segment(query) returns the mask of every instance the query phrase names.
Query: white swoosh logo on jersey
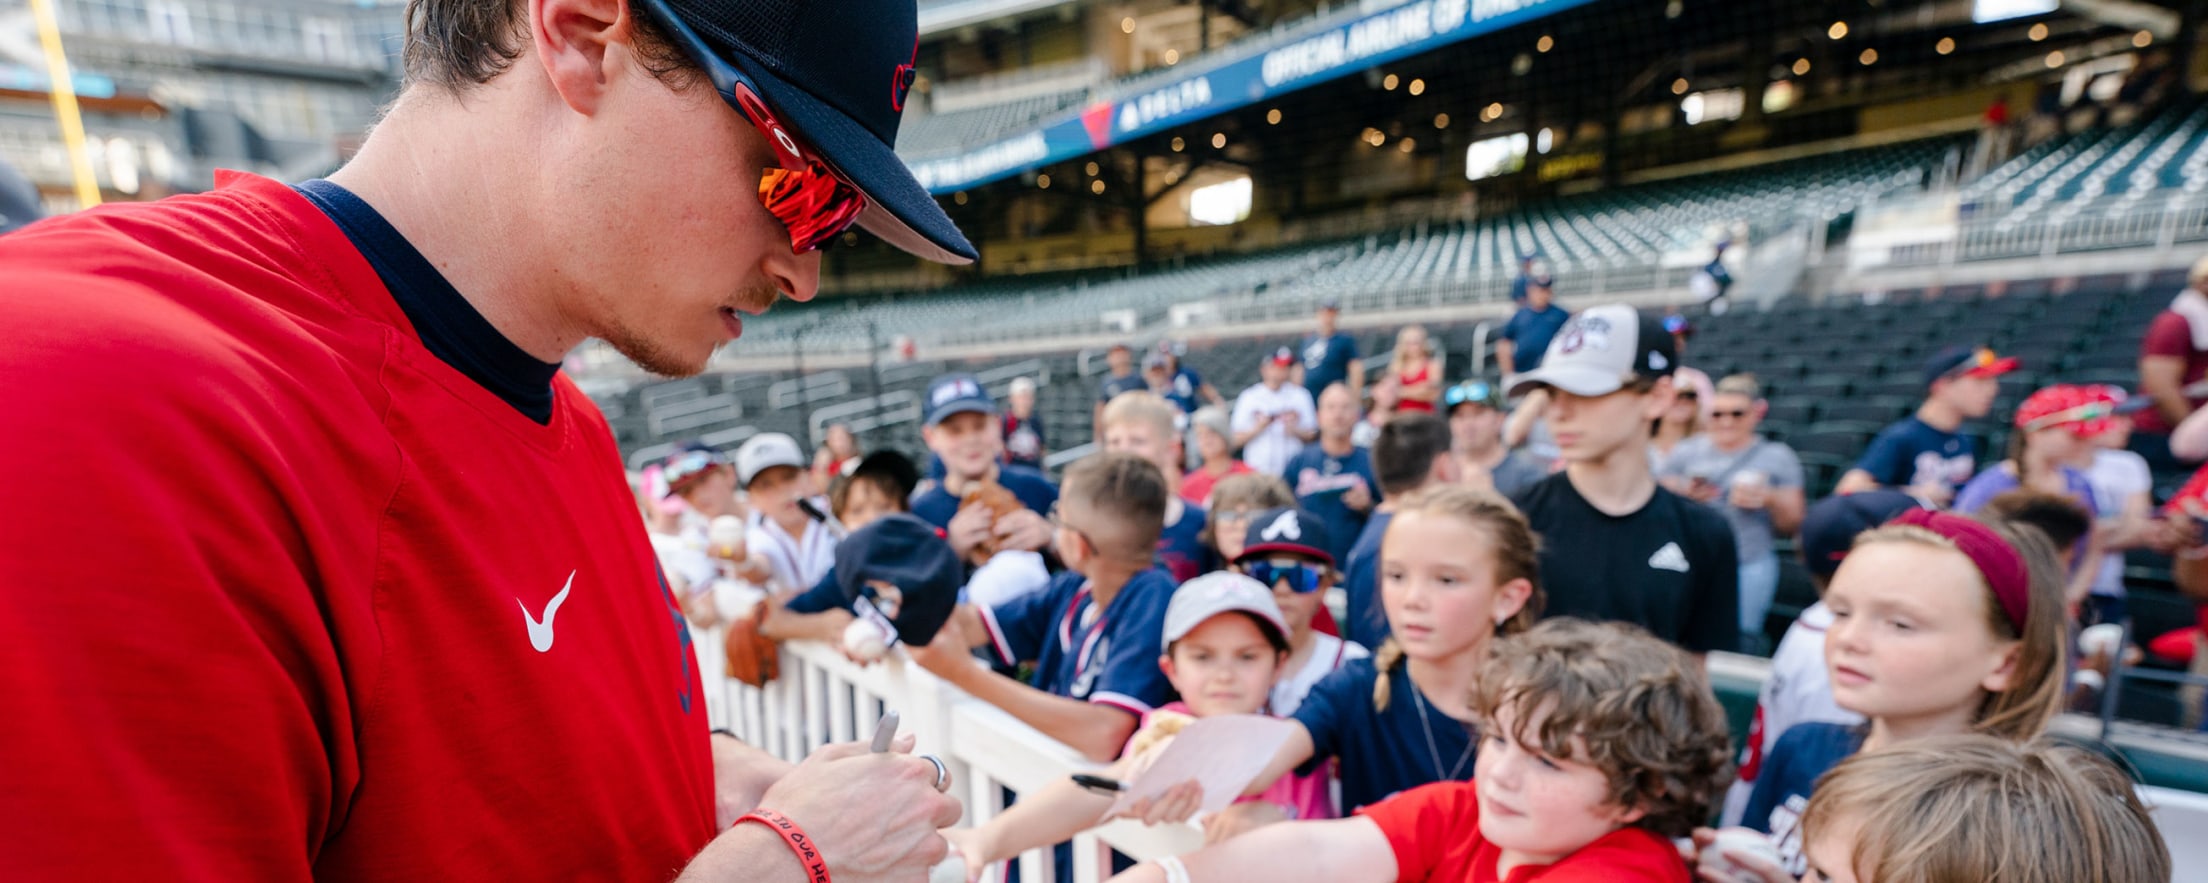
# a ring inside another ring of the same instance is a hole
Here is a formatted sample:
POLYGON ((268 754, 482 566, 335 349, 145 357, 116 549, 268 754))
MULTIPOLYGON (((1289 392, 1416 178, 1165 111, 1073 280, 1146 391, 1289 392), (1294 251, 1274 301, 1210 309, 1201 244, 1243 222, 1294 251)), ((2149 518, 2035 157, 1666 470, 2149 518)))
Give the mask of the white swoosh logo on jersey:
POLYGON ((525 604, 517 598, 517 606, 520 606, 524 615, 530 643, 537 652, 548 652, 554 641, 554 619, 558 611, 570 593, 575 572, 571 572, 561 591, 552 598, 546 606, 542 622, 530 613, 525 604))

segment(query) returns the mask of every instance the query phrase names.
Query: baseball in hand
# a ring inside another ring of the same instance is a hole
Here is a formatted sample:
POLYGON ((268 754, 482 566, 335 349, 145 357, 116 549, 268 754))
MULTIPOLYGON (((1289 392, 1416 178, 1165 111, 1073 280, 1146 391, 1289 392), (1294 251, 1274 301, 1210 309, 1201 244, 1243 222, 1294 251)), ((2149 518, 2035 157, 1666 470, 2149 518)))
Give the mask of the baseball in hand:
POLYGON ((881 659, 887 654, 887 643, 879 627, 873 623, 862 619, 851 622, 844 631, 842 642, 845 652, 854 659, 864 662, 873 662, 881 659))
POLYGON ((1770 838, 1760 833, 1742 828, 1729 828, 1718 831, 1714 842, 1700 853, 1698 864, 1702 869, 1718 873, 1722 878, 1752 883, 1761 879, 1759 875, 1744 869, 1725 857, 1725 853, 1756 856, 1774 866, 1783 866, 1783 860, 1770 838))
POLYGON ((733 515, 724 515, 713 518, 709 525, 708 543, 715 553, 723 557, 732 557, 735 550, 745 544, 746 530, 744 522, 733 515))

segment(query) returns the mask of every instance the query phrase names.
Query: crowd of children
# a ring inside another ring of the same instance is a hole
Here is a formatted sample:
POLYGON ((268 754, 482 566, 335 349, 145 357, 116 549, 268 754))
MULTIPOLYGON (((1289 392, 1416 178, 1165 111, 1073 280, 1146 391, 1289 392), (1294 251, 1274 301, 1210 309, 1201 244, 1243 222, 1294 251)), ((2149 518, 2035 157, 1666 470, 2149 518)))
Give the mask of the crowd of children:
MULTIPOLYGON (((2012 456, 1972 481, 1945 459, 1945 440, 2004 364, 1976 353, 1941 371, 1924 410, 1848 480, 1860 492, 1803 505, 1798 478, 1767 486, 1755 523, 1800 528, 1799 552, 1823 595, 1781 640, 1739 756, 1704 672, 1705 653, 1738 647, 1743 579, 1772 552, 1769 538, 1741 557, 1730 517, 1661 481, 1647 439, 1679 400, 1673 333, 1626 306, 1574 314, 1508 384, 1432 385, 1439 413, 1399 412, 1358 446, 1356 398, 1338 380, 1313 391, 1285 384, 1294 357, 1269 359, 1268 390, 1317 396, 1316 418, 1262 415, 1312 442, 1267 471, 1187 471, 1193 439, 1251 435, 1252 416, 1191 424, 1180 401, 1133 386, 1098 404, 1098 451, 1067 466, 1061 484, 1007 459, 997 403, 973 376, 949 374, 927 390, 922 438, 943 472, 932 480, 897 453, 848 454, 821 480, 789 437, 757 435, 728 458, 704 447, 680 450, 638 482, 665 568, 695 621, 767 639, 839 642, 858 660, 879 658, 863 622, 912 663, 1070 747, 1120 781, 1138 776, 1192 719, 1265 714, 1285 720, 1285 741, 1227 808, 1201 815, 1203 788, 1187 781, 1118 811, 1149 824, 1200 823, 1205 849, 1133 867, 1120 880, 1772 881, 2169 880, 2169 855, 2123 775, 2093 755, 2049 746, 2043 733, 2065 702, 2080 610, 2107 612, 2099 554, 2162 530, 2132 499, 2109 504, 2087 479, 2122 400, 2094 387, 2045 390, 2020 409, 2012 456), (1503 443, 1506 392, 1524 397, 1560 456, 1552 472, 1503 443)), ((981 826, 946 833, 972 872, 1109 820, 1113 798, 1068 779, 1031 792, 981 826)), ((1677 448, 1725 460, 1757 443, 1745 428, 1740 439, 1691 437, 1677 448)), ((1753 381, 1727 377, 1713 395, 1734 412, 1761 406, 1753 381)))

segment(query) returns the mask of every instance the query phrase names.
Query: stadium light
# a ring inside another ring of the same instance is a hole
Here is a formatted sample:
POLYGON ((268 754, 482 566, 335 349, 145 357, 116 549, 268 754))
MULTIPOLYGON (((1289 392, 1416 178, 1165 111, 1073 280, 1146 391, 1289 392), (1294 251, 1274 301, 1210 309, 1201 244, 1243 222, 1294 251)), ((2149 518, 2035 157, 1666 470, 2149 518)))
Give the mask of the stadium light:
POLYGON ((1136 27, 1136 22, 1133 17, 1129 16, 1123 18, 1120 24, 1120 28, 1124 34, 1134 34, 1136 27))
POLYGON ((1671 90, 1674 95, 1682 95, 1687 92, 1690 86, 1688 80, 1682 77, 1675 79, 1671 86, 1671 90))
POLYGON ((2065 63, 2065 55, 2061 50, 2056 50, 2049 53, 2046 57, 2045 64, 2050 69, 2060 68, 2065 63))
POLYGON ((1222 131, 1213 135, 1211 141, 1212 146, 1216 149, 1224 149, 1228 140, 1222 131))
POLYGON ((1548 35, 1542 35, 1536 43, 1536 51, 1542 53, 1547 53, 1554 47, 1554 40, 1552 36, 1548 35))
POLYGON ((1390 73, 1385 76, 1382 83, 1383 89, 1389 91, 1393 91, 1398 87, 1399 79, 1396 74, 1390 73))
POLYGON ((1805 57, 1797 60, 1792 67, 1793 73, 1797 76, 1802 76, 1807 74, 1811 68, 1811 62, 1805 57))
POLYGON ((2027 35, 2029 40, 2036 42, 2044 41, 2049 34, 2049 29, 2043 21, 2042 23, 2035 23, 2029 30, 2027 35))
POLYGON ((1091 161, 1086 164, 1085 169, 1086 174, 1091 177, 1095 177, 1099 174, 1100 168, 1096 162, 1091 161))
POLYGON ((1485 110, 1485 114, 1488 120, 1492 121, 1499 118, 1503 115, 1505 110, 1504 105, 1499 102, 1495 102, 1490 104, 1485 110))
POLYGON ((1407 155, 1413 153, 1415 149, 1415 140, 1406 136, 1398 142, 1398 150, 1402 153, 1407 155))
POLYGON ((1438 130, 1446 130, 1450 122, 1450 116, 1446 113, 1438 113, 1433 119, 1434 127, 1438 130))
POLYGON ((1268 109, 1267 116, 1267 120, 1268 124, 1275 125, 1279 124, 1282 118, 1282 112, 1277 108, 1268 109))
POLYGON ((1106 184, 1101 180, 1095 180, 1091 182, 1090 189, 1093 195, 1101 195, 1106 191, 1106 184))
POLYGON ((958 205, 966 205, 968 201, 968 196, 966 192, 962 190, 953 193, 953 201, 958 205))
POLYGON ((1847 35, 1849 30, 1847 23, 1844 21, 1835 21, 1828 29, 1828 37, 1836 41, 1842 39, 1847 35))
POLYGON ((1176 65, 1180 59, 1180 54, 1177 49, 1169 48, 1164 52, 1164 63, 1168 66, 1176 65))
POLYGON ((2147 48, 2153 41, 2153 34, 2148 30, 2140 30, 2133 35, 2132 44, 2137 48, 2147 48))
POLYGON ((1039 189, 1048 189, 1050 185, 1050 176, 1046 173, 1037 174, 1037 185, 1039 189))
POLYGON ((1409 95, 1418 96, 1422 94, 1425 90, 1425 84, 1423 79, 1412 79, 1408 85, 1407 90, 1409 95))
POLYGON ((1950 37, 1942 37, 1935 46, 1935 50, 1938 54, 1943 56, 1951 54, 1956 47, 1955 41, 1950 37))
POLYGON ((1375 148, 1382 146, 1385 141, 1385 135, 1377 129, 1369 127, 1360 134, 1360 140, 1375 148))
POLYGON ((1859 62, 1863 65, 1867 66, 1874 65, 1878 59, 1878 54, 1876 50, 1871 48, 1866 48, 1859 55, 1859 62))
POLYGON ((1553 146, 1554 135, 1552 129, 1544 127, 1538 131, 1535 141, 1536 151, 1541 154, 1547 154, 1553 146))
POLYGON ((1178 153, 1183 151, 1185 147, 1184 139, 1178 136, 1171 138, 1170 149, 1174 152, 1178 153))

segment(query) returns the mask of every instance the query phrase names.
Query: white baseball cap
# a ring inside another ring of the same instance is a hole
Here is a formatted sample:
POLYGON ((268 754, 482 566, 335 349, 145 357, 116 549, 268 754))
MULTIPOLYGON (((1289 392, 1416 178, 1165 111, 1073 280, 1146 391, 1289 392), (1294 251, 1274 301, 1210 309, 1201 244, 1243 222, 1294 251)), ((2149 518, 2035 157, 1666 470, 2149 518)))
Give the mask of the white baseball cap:
POLYGON ((1624 387, 1630 377, 1654 379, 1671 376, 1677 364, 1674 340, 1657 318, 1644 316, 1630 306, 1615 304, 1589 308, 1571 317, 1554 335, 1538 368, 1513 377, 1506 394, 1516 397, 1537 386, 1552 387, 1585 397, 1608 395, 1624 387))
POLYGON ((735 462, 740 487, 748 487, 761 472, 776 466, 789 466, 804 470, 806 463, 802 450, 789 435, 778 433, 764 433, 750 438, 736 451, 735 462))
POLYGON ((1183 584, 1174 592, 1164 618, 1164 642, 1167 646, 1184 637, 1205 621, 1218 614, 1239 611, 1254 615, 1259 622, 1272 628, 1278 646, 1286 646, 1289 630, 1270 589, 1246 575, 1229 571, 1218 571, 1197 577, 1183 584))

